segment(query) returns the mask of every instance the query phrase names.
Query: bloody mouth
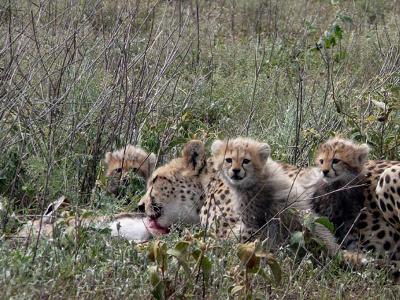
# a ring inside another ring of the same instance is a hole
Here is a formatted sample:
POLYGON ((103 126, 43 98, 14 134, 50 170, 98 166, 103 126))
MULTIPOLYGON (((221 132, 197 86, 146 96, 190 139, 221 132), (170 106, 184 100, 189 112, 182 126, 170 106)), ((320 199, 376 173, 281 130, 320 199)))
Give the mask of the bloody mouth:
POLYGON ((151 218, 149 218, 148 221, 148 226, 150 230, 151 228, 152 233, 159 234, 167 234, 169 232, 169 228, 163 227, 157 222, 157 219, 151 218))

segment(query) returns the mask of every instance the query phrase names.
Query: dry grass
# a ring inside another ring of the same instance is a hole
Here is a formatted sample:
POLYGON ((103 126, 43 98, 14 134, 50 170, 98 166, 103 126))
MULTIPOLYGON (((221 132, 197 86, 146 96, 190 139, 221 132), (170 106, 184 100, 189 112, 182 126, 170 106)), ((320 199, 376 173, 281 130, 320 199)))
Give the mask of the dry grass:
MULTIPOLYGON (((105 195, 101 190, 104 179, 102 160, 104 153, 127 143, 137 143, 158 154, 159 164, 176 155, 184 142, 195 137, 209 141, 217 137, 248 135, 268 141, 273 149, 275 158, 298 164, 312 163, 313 150, 320 141, 337 132, 373 146, 373 157, 399 159, 400 57, 399 1, 380 0, 330 1, 317 0, 285 1, 199 1, 10 1, 0 3, 0 150, 0 195, 3 206, 1 213, 0 286, 4 298, 38 298, 149 297, 151 288, 147 271, 146 250, 140 250, 126 242, 109 240, 104 234, 83 230, 81 239, 60 238, 53 242, 15 248, 5 238, 17 228, 10 220, 38 213, 61 193, 71 199, 75 209, 94 209, 106 212, 134 208, 105 195)), ((284 250, 278 259, 285 271, 284 283, 275 287, 271 281, 255 281, 253 292, 272 297, 299 298, 322 298, 395 297, 397 289, 384 282, 382 273, 371 270, 361 273, 350 272, 333 263, 327 268, 316 266, 306 259, 296 264, 284 250)), ((183 289, 182 297, 227 298, 236 279, 227 272, 238 263, 236 255, 222 250, 211 250, 208 254, 212 263, 212 284, 205 287, 197 281, 183 289)), ((174 235, 167 238, 168 247, 173 247, 182 238, 174 235)))

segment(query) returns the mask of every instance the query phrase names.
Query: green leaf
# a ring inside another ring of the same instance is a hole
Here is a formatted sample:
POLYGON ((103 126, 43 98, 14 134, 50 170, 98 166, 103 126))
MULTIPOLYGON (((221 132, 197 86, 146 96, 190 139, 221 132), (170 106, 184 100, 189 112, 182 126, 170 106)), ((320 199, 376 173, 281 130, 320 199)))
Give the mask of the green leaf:
POLYGON ((160 267, 165 271, 167 268, 167 245, 163 242, 159 241, 155 241, 154 243, 149 244, 148 252, 148 256, 149 260, 156 262, 156 264, 160 267))
POLYGON ((206 256, 203 256, 202 259, 201 263, 201 267, 203 272, 205 281, 208 281, 210 277, 212 269, 212 263, 210 259, 206 256))
POLYGON ((334 35, 337 39, 341 40, 343 36, 343 31, 341 27, 339 25, 335 24, 332 29, 334 35))
POLYGON ((255 255, 256 249, 256 245, 253 241, 252 243, 239 244, 238 247, 237 254, 240 260, 245 266, 247 270, 251 270, 258 267, 260 262, 260 258, 255 255))
POLYGON ((334 224, 331 222, 330 221, 327 217, 320 217, 315 220, 315 223, 319 223, 320 224, 327 228, 331 233, 334 233, 335 229, 334 224))
POLYGON ((159 276, 157 266, 150 266, 148 269, 150 276, 150 282, 153 288, 152 292, 151 292, 154 298, 158 300, 164 299, 165 291, 165 285, 159 276))
POLYGON ((178 257, 179 257, 183 254, 181 252, 175 249, 168 249, 166 253, 171 256, 178 257))
POLYGON ((278 262, 271 254, 267 259, 267 263, 271 269, 273 275, 275 280, 275 282, 278 286, 281 282, 282 276, 282 270, 279 263, 278 262))
POLYGON ((184 241, 181 241, 176 245, 174 249, 168 249, 166 252, 167 254, 176 258, 187 274, 190 274, 191 270, 188 263, 187 249, 189 245, 189 243, 184 241))
POLYGON ((193 249, 192 255, 195 260, 198 260, 200 256, 202 253, 203 252, 199 249, 195 249, 194 251, 193 249))
POLYGON ((336 45, 336 41, 335 36, 334 36, 330 34, 328 36, 324 38, 324 44, 325 48, 329 49, 330 48, 336 45))
POLYGON ((166 252, 167 254, 175 257, 179 257, 183 256, 187 254, 187 250, 190 245, 190 243, 186 241, 179 241, 176 245, 174 249, 168 249, 166 252))
POLYGON ((181 253, 186 252, 188 248, 190 245, 191 244, 187 241, 180 241, 176 244, 175 249, 175 250, 181 252, 181 253))

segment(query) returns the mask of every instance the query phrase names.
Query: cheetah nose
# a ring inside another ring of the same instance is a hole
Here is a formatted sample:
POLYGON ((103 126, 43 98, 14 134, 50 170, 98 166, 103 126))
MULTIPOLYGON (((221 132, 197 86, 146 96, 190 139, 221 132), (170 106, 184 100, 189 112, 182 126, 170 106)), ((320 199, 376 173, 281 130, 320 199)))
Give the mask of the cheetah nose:
POLYGON ((139 204, 138 207, 138 211, 142 213, 146 212, 145 211, 145 204, 143 203, 141 204, 139 204))
POLYGON ((326 176, 327 176, 329 172, 329 170, 324 170, 322 171, 325 177, 326 176))
POLYGON ((240 173, 240 169, 232 169, 232 172, 235 174, 233 175, 238 175, 240 173))

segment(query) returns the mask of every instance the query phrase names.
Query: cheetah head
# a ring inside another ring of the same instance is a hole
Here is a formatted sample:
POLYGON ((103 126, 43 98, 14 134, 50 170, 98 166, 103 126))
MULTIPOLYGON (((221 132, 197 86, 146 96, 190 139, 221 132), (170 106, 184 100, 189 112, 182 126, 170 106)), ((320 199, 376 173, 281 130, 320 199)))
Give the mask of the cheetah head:
POLYGON ((270 148, 268 144, 258 142, 248 138, 236 138, 236 139, 224 141, 220 140, 214 141, 211 148, 213 160, 217 168, 221 170, 222 174, 229 184, 236 186, 245 187, 251 186, 254 183, 258 176, 262 171, 266 163, 270 153, 270 148))
POLYGON ((156 169, 148 180, 146 193, 142 198, 139 204, 139 210, 146 213, 150 220, 150 228, 168 231, 171 225, 180 223, 191 224, 199 223, 199 211, 203 203, 203 190, 200 177, 206 165, 204 145, 201 141, 193 140, 185 145, 183 150, 182 157, 173 160, 167 164, 156 169))
POLYGON ((316 163, 319 167, 325 179, 328 183, 356 176, 362 171, 364 164, 368 158, 369 148, 367 144, 357 144, 349 140, 335 137, 327 141, 320 146, 317 152, 316 159, 316 163))
POLYGON ((135 172, 138 176, 146 180, 150 177, 155 167, 156 161, 156 157, 154 153, 149 154, 144 150, 129 144, 125 147, 113 152, 106 153, 105 162, 107 165, 106 175, 108 178, 107 187, 107 191, 114 194, 118 194, 120 186, 124 186, 126 184, 128 172, 131 171, 135 172))

